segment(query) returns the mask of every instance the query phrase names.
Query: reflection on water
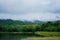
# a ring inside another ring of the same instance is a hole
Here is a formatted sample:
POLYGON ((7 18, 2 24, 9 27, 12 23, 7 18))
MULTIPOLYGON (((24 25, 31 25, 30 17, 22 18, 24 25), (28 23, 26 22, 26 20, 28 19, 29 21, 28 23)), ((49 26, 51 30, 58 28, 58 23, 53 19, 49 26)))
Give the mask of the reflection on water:
POLYGON ((24 36, 17 34, 0 34, 0 40, 21 40, 19 39, 24 38, 24 36))
POLYGON ((28 35, 30 34, 26 35, 28 34, 22 34, 18 33, 18 34, 6 33, 0 33, 0 40, 20 40, 28 37, 32 37, 34 35, 28 35))
POLYGON ((26 35, 27 34, 22 34, 18 33, 18 34, 6 33, 0 33, 0 40, 60 40, 59 36, 58 38, 56 38, 50 37, 52 38, 45 37, 47 38, 43 37, 35 37, 35 36, 31 34, 30 36, 30 34, 26 35))

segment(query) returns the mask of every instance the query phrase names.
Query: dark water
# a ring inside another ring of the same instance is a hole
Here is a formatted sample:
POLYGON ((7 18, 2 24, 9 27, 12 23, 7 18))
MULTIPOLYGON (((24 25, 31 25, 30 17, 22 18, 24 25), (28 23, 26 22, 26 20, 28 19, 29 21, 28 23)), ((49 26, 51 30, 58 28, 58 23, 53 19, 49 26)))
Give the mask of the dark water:
POLYGON ((0 32, 0 40, 20 40, 24 38, 27 38, 28 36, 29 35, 21 34, 12 34, 8 33, 8 34, 5 33, 1 34, 0 32))
POLYGON ((30 37, 44 37, 41 35, 37 35, 33 33, 0 33, 0 40, 19 40, 24 39, 30 37))
POLYGON ((25 34, 16 33, 18 34, 14 33, 0 33, 0 40, 20 40, 28 37, 32 37, 34 35, 32 34, 27 34, 23 33, 25 34))
MULTIPOLYGON (((0 40, 20 40, 25 39, 29 37, 35 37, 36 36, 38 39, 41 38, 42 37, 43 40, 45 40, 44 37, 41 36, 39 37, 40 36, 37 37, 37 36, 32 34, 29 34, 25 33, 27 34, 23 33, 25 34, 19 33, 0 33, 0 40)), ((60 38, 55 39, 58 40, 60 40, 60 38)), ((52 40, 56 40, 54 39, 56 38, 52 39, 52 40)), ((41 40, 42 39, 40 39, 40 40, 41 40)), ((50 39, 49 38, 49 40, 50 40, 50 39)))

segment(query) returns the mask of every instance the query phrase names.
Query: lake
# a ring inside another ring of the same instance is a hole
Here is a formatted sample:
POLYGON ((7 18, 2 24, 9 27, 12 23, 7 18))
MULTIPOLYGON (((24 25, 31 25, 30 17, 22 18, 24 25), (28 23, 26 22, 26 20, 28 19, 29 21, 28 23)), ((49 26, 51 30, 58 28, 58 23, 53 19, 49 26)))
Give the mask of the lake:
POLYGON ((0 40, 60 40, 60 37, 37 37, 33 35, 30 34, 30 35, 17 33, 0 33, 0 40))

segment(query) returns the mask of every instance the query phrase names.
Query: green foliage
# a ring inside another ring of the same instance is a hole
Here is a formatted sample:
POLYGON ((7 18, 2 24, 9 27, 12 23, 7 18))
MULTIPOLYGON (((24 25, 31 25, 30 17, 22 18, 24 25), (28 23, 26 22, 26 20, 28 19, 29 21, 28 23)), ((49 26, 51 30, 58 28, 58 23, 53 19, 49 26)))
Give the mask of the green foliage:
POLYGON ((55 31, 60 32, 60 21, 58 20, 59 21, 49 22, 51 21, 45 22, 39 22, 35 23, 37 22, 24 21, 14 20, 8 19, 4 20, 6 19, 0 19, 0 32, 33 32, 33 33, 37 31, 53 31, 54 32, 55 31))

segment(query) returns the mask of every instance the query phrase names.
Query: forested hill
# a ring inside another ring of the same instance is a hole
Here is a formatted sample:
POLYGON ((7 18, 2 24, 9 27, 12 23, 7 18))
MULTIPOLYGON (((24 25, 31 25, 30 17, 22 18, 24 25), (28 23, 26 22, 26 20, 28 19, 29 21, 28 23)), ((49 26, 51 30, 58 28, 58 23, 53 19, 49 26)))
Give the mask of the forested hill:
POLYGON ((35 22, 27 21, 16 20, 8 19, 0 19, 0 32, 29 32, 42 31, 59 31, 60 33, 60 20, 54 21, 55 22, 51 21, 43 22, 38 20, 34 21, 35 22))
POLYGON ((16 25, 14 24, 18 25, 17 24, 21 25, 32 24, 41 23, 43 21, 35 20, 34 22, 25 20, 25 21, 20 20, 16 20, 8 19, 0 19, 0 24, 7 25, 16 25))

